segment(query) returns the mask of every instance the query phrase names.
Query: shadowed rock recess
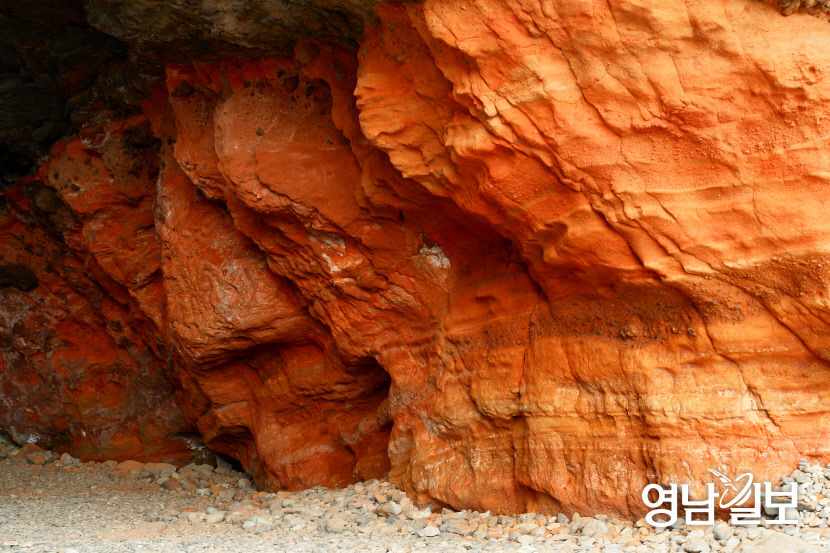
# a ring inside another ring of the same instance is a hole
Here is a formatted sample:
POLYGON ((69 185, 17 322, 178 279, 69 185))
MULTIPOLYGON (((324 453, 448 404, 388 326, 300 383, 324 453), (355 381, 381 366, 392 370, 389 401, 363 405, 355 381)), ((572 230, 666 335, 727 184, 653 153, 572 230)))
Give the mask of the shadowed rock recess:
MULTIPOLYGON (((0 211, 0 425, 18 443, 30 441, 86 459, 132 459, 186 463, 210 449, 237 459, 260 488, 293 490, 386 477, 418 501, 479 510, 643 514, 640 491, 649 482, 684 482, 701 491, 709 467, 775 481, 801 458, 828 461, 830 444, 830 35, 824 3, 733 0, 611 2, 515 0, 438 0, 385 4, 347 0, 195 2, 88 0, 41 22, 54 47, 37 55, 22 37, 4 53, 0 98, 17 97, 21 106, 0 102, 3 175, 8 183, 0 211), (45 97, 32 112, 30 88, 45 97), (91 49, 89 36, 112 47, 91 49), (54 62, 64 47, 79 52, 54 62)), ((29 2, 0 21, 11 28, 57 11, 49 2, 29 2)))

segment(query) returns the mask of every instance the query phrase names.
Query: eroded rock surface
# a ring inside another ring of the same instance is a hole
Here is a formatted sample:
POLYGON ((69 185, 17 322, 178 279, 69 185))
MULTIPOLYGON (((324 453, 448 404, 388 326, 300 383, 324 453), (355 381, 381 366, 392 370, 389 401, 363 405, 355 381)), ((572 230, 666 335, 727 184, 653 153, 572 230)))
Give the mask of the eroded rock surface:
MULTIPOLYGON (((211 448, 239 459, 262 487, 337 486, 385 475, 419 501, 498 512, 643 512, 639 493, 647 482, 705 482, 709 467, 771 479, 801 458, 827 458, 830 331, 828 211, 830 162, 825 127, 830 55, 827 21, 800 12, 784 18, 774 6, 753 0, 686 4, 428 0, 422 3, 389 4, 361 16, 360 52, 318 41, 300 41, 291 55, 170 64, 139 116, 85 127, 79 137, 58 143, 36 176, 23 180, 6 201, 27 201, 9 216, 10 229, 32 213, 29 234, 46 232, 43 218, 67 217, 50 238, 87 266, 85 278, 114 298, 112 312, 97 309, 106 328, 113 319, 149 350, 147 365, 161 368, 185 418, 211 448)), ((52 283, 35 267, 49 257, 8 241, 0 292, 31 303, 52 283), (29 266, 38 283, 13 266, 29 266)), ((36 373, 39 342, 33 336, 19 357, 4 352, 1 381, 36 373)), ((234 37, 212 36, 198 17, 186 34, 263 48, 258 34, 223 13, 234 37)), ((88 2, 104 30, 134 42, 150 19, 113 27, 118 10, 88 2)), ((23 321, 21 335, 55 327, 23 321)), ((116 341, 112 356, 135 350, 116 341)))
POLYGON ((111 457, 186 463, 199 454, 200 441, 184 418, 163 366, 142 333, 130 306, 91 254, 69 250, 61 237, 59 228, 71 233, 77 224, 65 206, 50 214, 42 210, 54 205, 43 200, 55 193, 37 180, 6 193, 7 206, 0 217, 0 252, 4 263, 0 268, 0 414, 1 426, 19 443, 38 443, 93 460, 105 460, 111 457))

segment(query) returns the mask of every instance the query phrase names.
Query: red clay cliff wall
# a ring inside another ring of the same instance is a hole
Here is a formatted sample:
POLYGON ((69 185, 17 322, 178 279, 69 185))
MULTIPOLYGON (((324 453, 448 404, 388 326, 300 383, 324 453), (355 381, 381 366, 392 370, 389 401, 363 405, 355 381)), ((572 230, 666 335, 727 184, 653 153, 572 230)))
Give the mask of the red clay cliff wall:
MULTIPOLYGON (((824 130, 830 90, 827 22, 801 13, 785 19, 773 7, 758 1, 609 3, 431 0, 379 8, 379 21, 365 31, 358 54, 320 43, 300 42, 292 57, 168 64, 164 82, 133 119, 96 125, 57 145, 37 175, 73 218, 53 235, 94 288, 104 288, 112 301, 101 303, 91 291, 56 292, 63 281, 35 270, 49 256, 18 245, 3 254, 33 267, 41 283, 32 291, 4 287, 1 389, 43 413, 42 387, 16 384, 38 372, 44 333, 60 331, 55 303, 73 303, 67 326, 93 318, 73 349, 52 339, 54 356, 76 356, 80 380, 104 386, 97 359, 122 359, 118 374, 159 374, 157 403, 128 408, 166 430, 129 439, 133 450, 172 447, 174 434, 196 428, 210 448, 237 457, 263 487, 336 486, 385 474, 419 500, 491 511, 643 512, 638 493, 647 482, 706 482, 708 467, 773 479, 803 457, 827 459, 830 344, 828 139, 824 130), (6 298, 37 304, 18 311, 43 314, 35 321, 8 312, 6 298)), ((8 234, 35 214, 29 178, 15 189, 21 207, 5 215, 8 234)), ((71 411, 96 394, 76 393, 61 408, 71 411)), ((0 405, 0 427, 22 423, 0 405)))

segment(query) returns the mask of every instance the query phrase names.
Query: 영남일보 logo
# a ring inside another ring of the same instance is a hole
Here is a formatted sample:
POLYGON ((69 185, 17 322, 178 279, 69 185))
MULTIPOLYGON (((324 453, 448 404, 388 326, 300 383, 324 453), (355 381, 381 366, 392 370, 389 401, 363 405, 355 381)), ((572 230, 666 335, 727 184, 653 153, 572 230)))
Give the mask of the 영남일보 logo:
POLYGON ((688 484, 649 484, 642 490, 642 499, 645 505, 651 509, 645 517, 647 523, 658 528, 671 526, 677 522, 679 514, 679 507, 683 508, 686 524, 704 526, 714 524, 715 500, 719 498, 717 505, 722 509, 728 509, 730 513, 730 523, 737 525, 753 525, 760 524, 762 507, 768 523, 785 525, 798 523, 798 519, 788 519, 787 515, 795 512, 798 490, 795 484, 782 491, 775 491, 769 482, 760 483, 754 482, 752 473, 744 473, 732 480, 721 472, 710 468, 709 472, 718 478, 722 485, 722 491, 716 491, 714 483, 706 483, 705 499, 691 499, 688 484), (656 499, 652 499, 652 492, 656 493, 656 499))

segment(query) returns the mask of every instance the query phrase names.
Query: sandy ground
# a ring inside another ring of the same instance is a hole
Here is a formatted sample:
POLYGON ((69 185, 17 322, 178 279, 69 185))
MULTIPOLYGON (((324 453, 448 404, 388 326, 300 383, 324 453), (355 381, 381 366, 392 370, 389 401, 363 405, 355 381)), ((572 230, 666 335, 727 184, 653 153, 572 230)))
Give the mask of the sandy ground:
POLYGON ((413 506, 403 494, 387 483, 375 481, 339 490, 314 489, 301 492, 262 493, 252 490, 244 474, 204 466, 181 469, 109 463, 82 463, 68 458, 65 464, 51 455, 34 454, 27 460, 23 454, 0 460, 0 551, 80 553, 102 552, 230 552, 309 553, 500 552, 545 553, 552 552, 649 553, 653 552, 830 553, 829 528, 798 529, 798 538, 765 528, 734 528, 721 523, 720 529, 680 529, 662 532, 630 522, 578 517, 558 523, 556 518, 530 514, 519 517, 496 517, 488 513, 448 512, 435 513, 413 506))

